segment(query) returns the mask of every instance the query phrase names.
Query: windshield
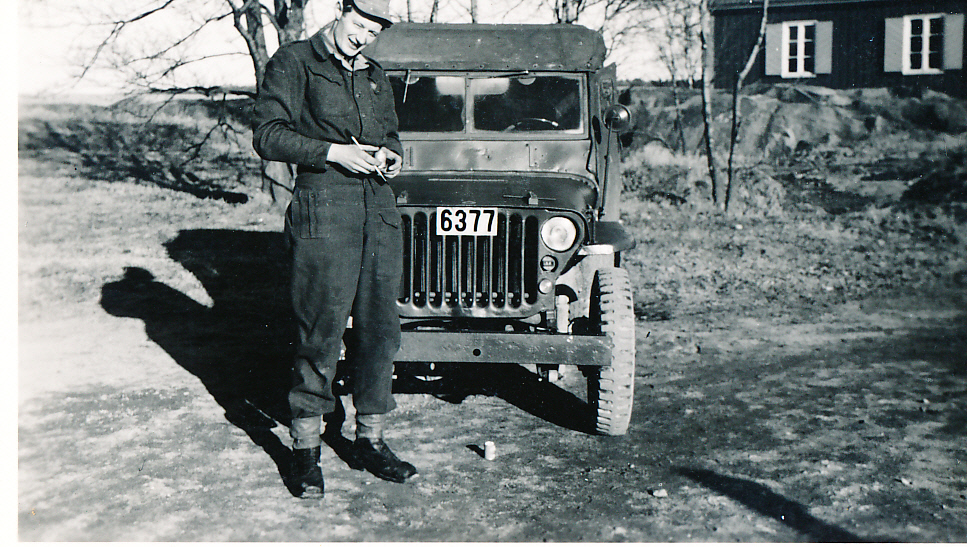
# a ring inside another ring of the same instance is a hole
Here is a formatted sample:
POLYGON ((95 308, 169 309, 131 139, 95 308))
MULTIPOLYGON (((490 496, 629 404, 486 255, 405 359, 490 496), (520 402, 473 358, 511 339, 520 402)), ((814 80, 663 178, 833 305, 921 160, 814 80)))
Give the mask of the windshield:
POLYGON ((583 131, 582 80, 578 75, 553 75, 531 74, 507 76, 496 75, 477 77, 410 73, 390 74, 401 132, 541 133, 552 134, 563 132, 574 133, 583 131))
POLYGON ((463 132, 465 125, 465 79, 461 77, 439 76, 391 75, 390 79, 395 97, 400 132, 463 132))

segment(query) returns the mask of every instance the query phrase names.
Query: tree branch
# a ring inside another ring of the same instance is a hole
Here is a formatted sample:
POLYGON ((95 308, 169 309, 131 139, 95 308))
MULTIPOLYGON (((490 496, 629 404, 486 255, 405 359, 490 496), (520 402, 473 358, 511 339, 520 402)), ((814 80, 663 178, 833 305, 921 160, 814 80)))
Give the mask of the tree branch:
POLYGON ((187 87, 149 88, 147 92, 153 94, 169 94, 174 95, 190 93, 198 93, 210 97, 220 95, 238 95, 253 98, 258 94, 254 88, 248 88, 225 86, 191 86, 187 87))
POLYGON ((178 0, 166 0, 162 5, 156 8, 145 11, 131 18, 110 23, 113 27, 108 35, 96 48, 89 61, 84 66, 78 80, 82 79, 94 65, 106 47, 115 42, 125 27, 131 24, 144 19, 167 8, 178 0))

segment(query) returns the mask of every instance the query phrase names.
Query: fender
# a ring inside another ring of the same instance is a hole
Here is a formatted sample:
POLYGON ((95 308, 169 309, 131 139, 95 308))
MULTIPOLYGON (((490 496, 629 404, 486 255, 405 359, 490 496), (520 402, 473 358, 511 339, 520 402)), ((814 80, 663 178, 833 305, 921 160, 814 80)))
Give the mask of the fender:
POLYGON ((636 245, 636 241, 632 235, 618 222, 600 221, 594 224, 594 242, 581 248, 578 254, 585 255, 610 254, 633 249, 636 245))

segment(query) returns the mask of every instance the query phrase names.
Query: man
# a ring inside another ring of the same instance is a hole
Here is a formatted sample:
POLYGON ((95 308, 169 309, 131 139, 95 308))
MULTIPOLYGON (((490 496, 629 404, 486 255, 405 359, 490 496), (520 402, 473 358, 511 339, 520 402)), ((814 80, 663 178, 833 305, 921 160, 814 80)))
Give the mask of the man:
POLYGON ((293 464, 291 476, 300 497, 321 497, 324 491, 323 476, 319 466, 322 416, 336 409, 332 383, 348 318, 352 316, 352 335, 346 337, 346 359, 352 367, 352 392, 356 415, 356 438, 351 447, 352 467, 362 467, 382 479, 401 483, 418 473, 412 465, 397 458, 383 440, 383 416, 396 406, 392 393, 393 359, 400 346, 400 325, 396 302, 402 270, 401 218, 386 180, 399 174, 403 162, 392 88, 380 65, 359 53, 390 25, 387 0, 346 0, 340 7, 340 15, 311 38, 281 47, 270 61, 256 101, 253 145, 261 158, 298 165, 296 183, 286 217, 286 238, 291 247, 291 297, 299 334, 289 401, 292 412, 293 464))

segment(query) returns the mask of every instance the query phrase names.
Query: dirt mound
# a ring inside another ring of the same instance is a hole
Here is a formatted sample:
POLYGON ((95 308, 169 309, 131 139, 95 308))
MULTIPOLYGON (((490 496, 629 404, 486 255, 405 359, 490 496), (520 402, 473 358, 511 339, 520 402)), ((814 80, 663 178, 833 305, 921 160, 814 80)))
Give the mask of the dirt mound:
POLYGON ((905 200, 936 204, 941 204, 954 202, 967 203, 967 152, 961 150, 943 158, 938 166, 911 185, 901 197, 905 200))
MULTIPOLYGON (((740 216, 779 216, 786 210, 819 210, 833 215, 859 213, 868 208, 940 208, 950 226, 967 220, 967 102, 930 91, 914 96, 885 89, 833 90, 815 87, 784 85, 755 85, 745 89, 738 99, 739 125, 733 159, 729 211, 740 216)), ((704 152, 701 93, 697 90, 630 86, 619 97, 634 111, 635 127, 625 138, 626 154, 623 169, 625 189, 648 201, 711 208, 712 194, 704 152)), ((720 92, 714 96, 712 133, 721 174, 719 196, 724 196, 731 127, 731 95, 720 92)))
MULTIPOLYGON (((832 90, 818 87, 784 85, 748 87, 740 96, 738 107, 740 119, 736 155, 751 160, 781 160, 816 149, 878 147, 895 139, 934 140, 967 132, 967 102, 931 91, 917 97, 903 96, 885 89, 832 90)), ((634 149, 652 141, 660 141, 670 149, 686 152, 698 152, 702 146, 702 103, 699 90, 658 87, 628 87, 621 95, 621 100, 632 109, 636 123, 628 143, 634 149)), ((731 126, 731 95, 719 91, 713 101, 713 138, 718 143, 728 143, 731 126)))

